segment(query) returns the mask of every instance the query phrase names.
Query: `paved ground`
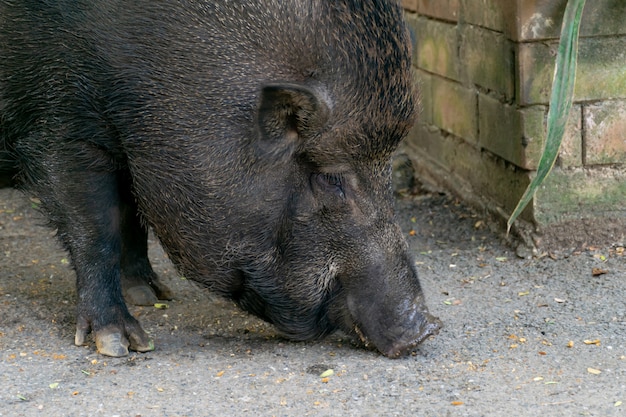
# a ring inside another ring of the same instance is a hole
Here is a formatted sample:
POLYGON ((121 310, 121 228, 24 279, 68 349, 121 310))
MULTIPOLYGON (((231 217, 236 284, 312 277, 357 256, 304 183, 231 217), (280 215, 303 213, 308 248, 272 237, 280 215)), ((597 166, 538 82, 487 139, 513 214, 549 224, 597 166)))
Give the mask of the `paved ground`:
POLYGON ((600 247, 560 248, 559 252, 528 260, 518 258, 468 210, 443 196, 431 195, 399 201, 399 215, 412 245, 431 312, 441 318, 446 326, 438 336, 426 341, 413 356, 394 360, 357 348, 339 334, 315 343, 292 343, 279 338, 272 328, 178 277, 158 246, 152 245, 151 254, 155 268, 176 291, 177 298, 169 304, 170 309, 136 308, 131 309, 157 341, 157 351, 118 359, 98 356, 93 347, 74 347, 74 278, 66 257, 30 201, 15 191, 0 189, 0 416, 395 416, 625 416, 626 412, 626 258, 622 242, 600 247), (326 378, 319 376, 330 368, 334 373, 326 378))

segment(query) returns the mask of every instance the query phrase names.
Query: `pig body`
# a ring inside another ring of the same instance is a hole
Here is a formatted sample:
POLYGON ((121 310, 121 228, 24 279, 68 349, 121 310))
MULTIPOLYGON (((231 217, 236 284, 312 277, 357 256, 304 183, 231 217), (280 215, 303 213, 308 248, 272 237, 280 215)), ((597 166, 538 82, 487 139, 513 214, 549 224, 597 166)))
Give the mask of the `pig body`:
POLYGON ((407 351, 438 330, 439 322, 427 312, 413 262, 394 216, 391 183, 391 155, 414 121, 417 102, 410 74, 410 41, 399 6, 393 2, 344 0, 325 2, 295 0, 183 1, 0 0, 0 149, 10 157, 21 185, 41 200, 43 210, 71 257, 77 277, 77 345, 92 331, 100 353, 113 356, 154 349, 154 344, 124 305, 123 290, 136 299, 168 298, 172 296, 151 269, 146 250, 146 227, 151 226, 174 263, 183 275, 238 303, 244 309, 274 324, 284 335, 297 340, 317 339, 339 328, 392 357, 407 351))

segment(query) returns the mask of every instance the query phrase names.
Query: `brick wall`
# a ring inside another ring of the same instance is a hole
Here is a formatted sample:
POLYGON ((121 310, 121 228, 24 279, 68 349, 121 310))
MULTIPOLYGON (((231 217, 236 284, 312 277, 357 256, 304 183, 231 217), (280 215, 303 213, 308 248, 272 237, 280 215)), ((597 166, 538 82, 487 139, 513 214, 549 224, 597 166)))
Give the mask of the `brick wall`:
MULTIPOLYGON (((414 63, 422 97, 421 119, 406 144, 405 151, 414 161, 420 179, 445 188, 502 220, 508 217, 528 184, 537 166, 546 134, 546 119, 559 34, 566 0, 404 0, 408 22, 415 34, 414 63)), ((522 216, 523 220, 545 234, 568 222, 606 218, 626 220, 624 209, 626 202, 626 74, 626 1, 597 0, 587 2, 583 14, 579 45, 579 61, 574 103, 556 167, 522 216)))

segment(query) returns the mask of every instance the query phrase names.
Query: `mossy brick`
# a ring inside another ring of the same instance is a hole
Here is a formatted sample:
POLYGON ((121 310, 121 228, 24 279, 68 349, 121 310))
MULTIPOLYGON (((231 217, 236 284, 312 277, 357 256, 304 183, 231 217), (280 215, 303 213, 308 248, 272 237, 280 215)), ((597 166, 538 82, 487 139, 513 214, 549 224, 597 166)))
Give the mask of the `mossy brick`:
POLYGON ((460 9, 460 0, 417 0, 417 9, 419 14, 428 16, 443 20, 455 22, 458 21, 460 9))
MULTIPOLYGON (((531 170, 536 170, 542 153, 545 141, 547 137, 547 114, 548 110, 547 106, 538 105, 519 109, 519 115, 521 119, 522 139, 521 167, 531 170)), ((582 166, 582 148, 581 109, 581 105, 574 105, 571 110, 568 119, 562 141, 557 162, 559 166, 566 167, 578 167, 582 166)))
MULTIPOLYGON (((528 171, 519 169, 488 152, 480 152, 479 156, 472 159, 465 172, 459 172, 459 176, 465 176, 472 185, 473 191, 483 202, 488 210, 494 213, 512 213, 530 182, 528 171)), ((520 217, 526 220, 530 220, 532 212, 528 207, 520 217)))
POLYGON ((420 122, 429 125, 433 123, 432 111, 433 107, 432 99, 433 95, 432 90, 432 78, 433 76, 426 72, 421 70, 416 70, 414 73, 414 79, 418 88, 420 100, 420 112, 418 117, 420 122))
POLYGON ((452 81, 437 77, 432 77, 432 113, 433 123, 441 129, 475 143, 477 139, 477 102, 476 93, 472 90, 452 81))
POLYGON ((510 6, 514 8, 513 13, 516 19, 516 24, 510 34, 511 38, 516 41, 547 39, 554 39, 559 37, 562 18, 567 0, 517 0, 509 2, 510 6))
MULTIPOLYGON (((515 10, 505 10, 503 16, 510 16, 512 12, 515 17, 516 26, 511 33, 511 38, 516 41, 523 41, 547 39, 559 39, 561 26, 567 0, 517 0, 515 1, 503 1, 504 8, 515 8, 515 10)), ((620 0, 595 0, 586 2, 583 11, 580 29, 580 35, 584 37, 626 34, 626 1, 620 0)))
MULTIPOLYGON (((582 110, 582 105, 574 104, 571 109, 563 136, 558 158, 556 163, 563 168, 574 167, 579 167, 583 165, 582 110)), ((546 115, 544 127, 546 134, 541 136, 545 140, 547 136, 547 113, 546 115)), ((537 156, 538 163, 540 156, 537 156)), ((544 146, 542 142, 542 148, 544 146)))
POLYGON ((505 104, 494 98, 481 94, 478 98, 479 128, 479 133, 478 144, 483 148, 488 150, 510 162, 520 167, 529 168, 524 157, 524 151, 522 121, 521 113, 517 107, 505 104))
POLYGON ((409 133, 403 143, 402 149, 414 163, 415 173, 421 182, 429 183, 438 187, 448 188, 446 184, 450 176, 451 165, 454 164, 455 156, 459 145, 462 141, 462 139, 446 134, 439 130, 421 123, 417 123, 409 133))
POLYGON ((414 62, 418 68, 450 78, 455 80, 459 80, 459 60, 457 54, 458 46, 456 25, 442 22, 422 17, 409 21, 414 27, 416 35, 416 44, 414 50, 414 62))
POLYGON ((623 168, 605 167, 563 169, 555 167, 538 189, 533 202, 534 217, 538 225, 542 226, 579 219, 618 216, 624 218, 624 201, 626 201, 626 173, 623 168))
POLYGON ((532 106, 534 107, 523 108, 519 109, 516 115, 519 121, 521 137, 518 137, 519 141, 515 141, 514 145, 521 144, 521 148, 518 148, 519 156, 519 166, 525 169, 532 170, 536 170, 543 150, 543 145, 546 135, 546 106, 532 106))
POLYGON ((500 32, 504 32, 506 28, 511 24, 509 23, 511 11, 515 9, 509 5, 513 2, 500 0, 461 0, 461 6, 463 21, 470 24, 480 26, 500 32))
MULTIPOLYGON (((436 163, 439 168, 443 168, 445 171, 449 171, 448 167, 455 157, 449 155, 454 153, 453 148, 444 146, 446 142, 441 139, 441 131, 423 123, 419 122, 412 128, 404 142, 404 149, 411 158, 417 152, 423 157, 427 157, 431 163, 436 163)), ((456 141, 463 141, 459 138, 456 138, 456 141)))
MULTIPOLYGON (((626 35, 626 1, 620 0, 594 0, 585 2, 581 22, 580 35, 584 37, 594 36, 615 35, 626 35)), ((559 34, 562 21, 562 17, 558 22, 559 34)))
POLYGON ((626 101, 605 101, 594 104, 585 105, 583 113, 584 117, 585 135, 584 139, 585 153, 585 165, 626 163, 626 101))
MULTIPOLYGON (((575 88, 574 101, 584 101, 614 98, 626 98, 626 36, 606 38, 584 38, 579 41, 578 67, 575 88)), ((544 104, 548 103, 551 90, 556 52, 558 47, 557 42, 531 43, 519 44, 518 57, 518 71, 517 96, 521 105, 544 104)))
POLYGON ((471 25, 463 25, 461 31, 461 47, 460 52, 463 71, 471 84, 475 84, 490 90, 509 99, 513 97, 515 84, 514 80, 515 68, 515 61, 513 47, 510 42, 503 34, 471 25))

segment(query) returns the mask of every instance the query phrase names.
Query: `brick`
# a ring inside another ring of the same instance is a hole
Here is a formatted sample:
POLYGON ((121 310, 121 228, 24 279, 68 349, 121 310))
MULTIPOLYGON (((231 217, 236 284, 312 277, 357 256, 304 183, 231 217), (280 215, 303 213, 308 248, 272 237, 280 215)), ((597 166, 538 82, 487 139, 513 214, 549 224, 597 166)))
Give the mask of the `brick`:
POLYGON ((514 81, 515 65, 514 53, 512 45, 503 34, 478 27, 464 24, 461 31, 461 56, 462 68, 470 83, 492 90, 508 99, 513 97, 515 85, 514 81))
MULTIPOLYGON (((516 17, 517 26, 510 35, 512 39, 518 41, 549 39, 559 39, 562 21, 567 0, 518 0, 514 2, 502 2, 511 4, 504 7, 516 7, 517 10, 512 11, 516 17)), ((580 35, 585 37, 626 34, 626 2, 613 0, 596 0, 586 2, 583 12, 580 30, 580 35)), ((504 16, 508 15, 505 10, 504 16)))
POLYGON ((519 166, 526 169, 532 170, 536 170, 543 150, 544 142, 547 133, 546 124, 546 120, 547 106, 532 106, 534 107, 523 108, 519 110, 518 116, 520 119, 521 137, 521 141, 523 148, 522 152, 520 156, 519 166))
MULTIPOLYGON (((542 153, 545 141, 547 137, 547 107, 543 106, 533 106, 520 110, 522 133, 522 142, 524 145, 521 155, 520 167, 531 170, 536 170, 542 153)), ((575 104, 571 110, 566 126, 559 153, 557 164, 563 167, 578 167, 582 166, 582 142, 581 119, 581 106, 575 104)))
POLYGON ((414 50, 414 61, 418 68, 453 79, 459 80, 459 62, 457 54, 458 45, 457 38, 456 25, 449 24, 421 17, 411 22, 414 26, 417 40, 414 50))
MULTIPOLYGON (((626 98, 626 73, 624 65, 624 51, 626 51, 626 36, 610 38, 585 38, 580 40, 579 49, 577 74, 574 101, 581 101, 598 100, 608 98, 626 98)), ((518 75, 517 96, 521 105, 542 104, 548 104, 551 89, 555 57, 558 46, 556 42, 520 44, 518 52, 518 75)))
POLYGON ((548 39, 554 39, 559 37, 562 18, 567 0, 515 0, 514 4, 515 9, 514 13, 517 19, 517 26, 511 34, 512 39, 518 41, 548 39))
POLYGON ((461 9, 463 12, 463 18, 464 22, 497 31, 502 33, 510 24, 510 16, 516 8, 510 6, 511 1, 495 0, 461 0, 461 9))
POLYGON ((417 3, 418 13, 424 15, 444 20, 455 22, 458 20, 460 8, 460 0, 418 0, 417 3))
MULTIPOLYGON (((562 141, 557 164, 562 167, 579 167, 583 165, 582 114, 582 105, 573 105, 566 125, 564 135, 562 141)), ((547 125, 546 128, 546 133, 543 137, 547 137, 547 125)))
MULTIPOLYGON (((481 152, 479 157, 474 157, 470 160, 471 164, 466 171, 458 173, 467 177, 472 185, 473 191, 484 203, 489 211, 509 214, 513 211, 530 182, 530 177, 528 171, 518 169, 487 152, 481 152)), ((532 215, 532 207, 527 207, 520 217, 528 221, 532 215)))
POLYGON ((626 163, 626 101, 606 101, 596 104, 586 105, 583 112, 584 116, 585 135, 584 139, 585 153, 585 165, 603 164, 626 163))
POLYGON ((455 157, 455 144, 463 141, 459 138, 455 138, 452 144, 446 142, 448 140, 442 140, 440 131, 421 123, 417 123, 408 135, 404 143, 404 149, 409 156, 414 157, 417 151, 421 157, 427 157, 430 162, 436 164, 438 168, 448 172, 450 171, 450 166, 453 162, 455 157))
POLYGON ((523 157, 524 153, 521 113, 515 106, 507 105, 491 97, 480 94, 478 99, 479 119, 479 137, 478 144, 482 147, 505 159, 521 167, 527 168, 523 157))
POLYGON ((557 47, 556 43, 550 45, 533 43, 531 44, 522 44, 518 45, 517 58, 518 63, 516 67, 517 71, 516 96, 519 104, 523 106, 535 104, 547 104, 549 100, 551 85, 554 69, 554 63, 557 47))
POLYGON ((402 0, 402 5, 404 9, 415 12, 416 10, 417 12, 417 6, 418 0, 402 0))
POLYGON ((433 123, 441 129, 475 143, 477 139, 477 102, 476 93, 472 90, 466 88, 457 83, 437 77, 433 77, 432 80, 433 123))
MULTIPOLYGON (((582 36, 626 35, 626 2, 613 0, 595 0, 586 2, 581 21, 580 34, 582 36)), ((558 26, 560 32, 561 21, 559 21, 558 26)))

